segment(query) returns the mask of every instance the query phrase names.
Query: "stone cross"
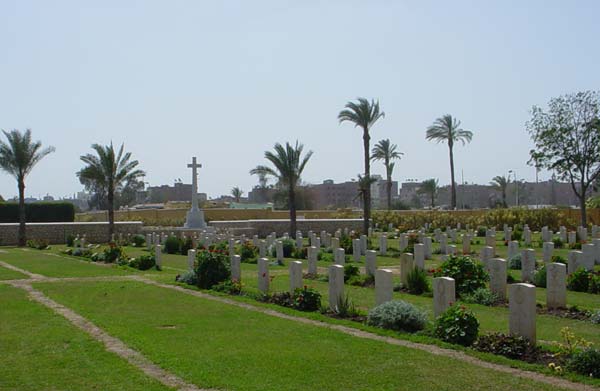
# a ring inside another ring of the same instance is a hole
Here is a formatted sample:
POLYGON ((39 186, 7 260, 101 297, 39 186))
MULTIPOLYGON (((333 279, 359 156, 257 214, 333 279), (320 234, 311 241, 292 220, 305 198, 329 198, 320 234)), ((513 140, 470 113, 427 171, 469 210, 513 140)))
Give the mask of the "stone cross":
POLYGON ((206 224, 204 220, 203 212, 199 209, 198 202, 198 194, 197 173, 197 169, 202 167, 202 165, 197 163, 196 157, 192 157, 192 163, 187 165, 188 168, 192 168, 192 207, 188 212, 186 217, 185 228, 206 228, 206 224))

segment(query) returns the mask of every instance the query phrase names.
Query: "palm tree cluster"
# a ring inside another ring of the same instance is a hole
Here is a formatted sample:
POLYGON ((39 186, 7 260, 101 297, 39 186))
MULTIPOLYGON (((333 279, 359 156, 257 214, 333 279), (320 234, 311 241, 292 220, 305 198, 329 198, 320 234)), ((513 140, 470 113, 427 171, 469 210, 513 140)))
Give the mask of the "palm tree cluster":
POLYGON ((269 161, 272 166, 259 165, 250 171, 250 174, 265 178, 270 176, 276 179, 277 185, 287 190, 290 218, 290 235, 296 238, 296 188, 300 184, 301 176, 313 152, 309 150, 303 157, 303 152, 304 146, 296 141, 295 146, 287 142, 284 147, 281 143, 276 143, 274 147, 274 152, 266 151, 264 155, 265 159, 269 161))

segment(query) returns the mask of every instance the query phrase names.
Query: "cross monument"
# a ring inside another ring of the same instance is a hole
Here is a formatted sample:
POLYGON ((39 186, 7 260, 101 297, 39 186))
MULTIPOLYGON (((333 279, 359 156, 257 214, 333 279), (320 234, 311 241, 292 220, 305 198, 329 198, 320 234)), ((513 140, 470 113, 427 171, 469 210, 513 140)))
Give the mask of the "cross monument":
POLYGON ((199 209, 198 202, 198 194, 197 173, 197 169, 202 167, 202 165, 197 163, 196 157, 192 157, 192 163, 187 165, 188 168, 192 168, 192 204, 191 208, 187 213, 186 217, 185 228, 206 228, 206 223, 204 219, 203 211, 199 209))

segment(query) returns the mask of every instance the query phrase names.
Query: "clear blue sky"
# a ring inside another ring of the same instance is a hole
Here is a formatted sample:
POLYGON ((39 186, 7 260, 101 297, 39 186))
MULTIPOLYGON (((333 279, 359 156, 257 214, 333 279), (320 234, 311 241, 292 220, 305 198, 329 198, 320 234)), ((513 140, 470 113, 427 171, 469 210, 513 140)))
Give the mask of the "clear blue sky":
MULTIPOLYGON (((302 179, 316 184, 325 179, 348 180, 363 170, 361 132, 347 124, 339 125, 336 117, 345 102, 358 96, 378 98, 387 116, 372 129, 372 141, 389 137, 406 155, 396 166, 394 180, 437 178, 449 184, 448 147, 425 141, 425 129, 437 117, 450 112, 475 134, 472 143, 455 151, 458 180, 462 169, 467 182, 486 183, 514 168, 521 179, 534 180, 534 170, 526 165, 531 144, 524 128, 532 104, 544 105, 551 97, 580 90, 600 88, 599 1, 191 1, 49 1, 3 0, 0 4, 0 129, 31 128, 35 138, 57 149, 29 176, 27 194, 64 196, 82 188, 74 174, 81 166, 79 155, 89 152, 91 143, 123 142, 140 162, 151 185, 170 183, 178 177, 189 183, 188 162, 194 154, 204 166, 200 171, 200 190, 218 197, 237 185, 248 191, 257 182, 247 171, 264 162, 263 153, 277 141, 299 140, 315 153, 302 179)), ((0 195, 15 196, 17 184, 10 176, 0 173, 0 195)), ((383 174, 382 164, 374 163, 373 172, 383 174)))

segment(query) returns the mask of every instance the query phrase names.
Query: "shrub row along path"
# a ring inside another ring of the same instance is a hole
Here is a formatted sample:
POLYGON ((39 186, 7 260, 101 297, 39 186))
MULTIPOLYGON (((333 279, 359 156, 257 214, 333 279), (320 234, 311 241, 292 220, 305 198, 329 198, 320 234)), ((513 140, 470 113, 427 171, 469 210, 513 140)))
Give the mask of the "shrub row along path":
POLYGON ((275 317, 318 327, 331 329, 354 337, 378 341, 393 345, 424 351, 428 353, 461 361, 477 366, 566 389, 581 391, 593 391, 595 387, 533 372, 487 362, 461 352, 432 345, 424 344, 383 336, 346 326, 327 323, 286 314, 270 309, 256 306, 231 299, 216 296, 175 285, 165 284, 139 276, 66 277, 62 278, 42 276, 0 261, 0 266, 28 275, 29 279, 6 280, 1 282, 25 290, 33 300, 51 309, 104 345, 108 351, 113 352, 141 370, 147 375, 159 381, 166 386, 186 391, 212 391, 199 388, 170 373, 153 363, 139 352, 129 347, 119 339, 111 336, 88 320, 70 309, 56 302, 32 287, 32 283, 40 282, 97 281, 117 281, 132 280, 166 289, 170 289, 189 295, 237 307, 275 317))

